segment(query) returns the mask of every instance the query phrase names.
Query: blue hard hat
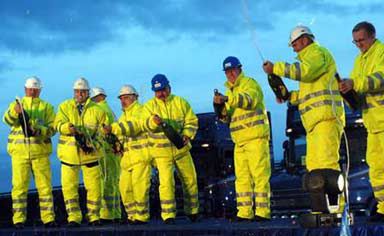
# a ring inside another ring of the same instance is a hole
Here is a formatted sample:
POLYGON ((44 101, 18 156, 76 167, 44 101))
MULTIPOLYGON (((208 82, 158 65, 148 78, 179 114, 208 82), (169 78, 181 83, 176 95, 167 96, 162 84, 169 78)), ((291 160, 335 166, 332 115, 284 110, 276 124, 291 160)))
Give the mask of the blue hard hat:
POLYGON ((234 57, 235 56, 230 56, 226 58, 223 62, 223 69, 224 71, 228 69, 235 68, 240 68, 242 66, 238 58, 234 57))
POLYGON ((169 82, 165 75, 161 74, 157 74, 152 78, 151 82, 152 86, 152 90, 154 91, 158 91, 166 88, 169 84, 169 82))

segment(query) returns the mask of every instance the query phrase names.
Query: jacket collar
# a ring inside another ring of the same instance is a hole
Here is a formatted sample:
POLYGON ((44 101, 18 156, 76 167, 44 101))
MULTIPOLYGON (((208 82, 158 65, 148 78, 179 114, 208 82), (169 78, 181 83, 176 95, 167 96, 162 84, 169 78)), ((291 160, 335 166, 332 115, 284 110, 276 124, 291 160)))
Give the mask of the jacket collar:
POLYGON ((298 53, 296 58, 299 59, 303 58, 303 56, 304 58, 306 54, 315 48, 319 47, 320 45, 316 42, 314 42, 312 43, 303 49, 298 53))
POLYGON ((366 58, 373 54, 376 49, 381 42, 377 39, 375 41, 368 50, 364 53, 360 53, 360 55, 362 58, 366 58))

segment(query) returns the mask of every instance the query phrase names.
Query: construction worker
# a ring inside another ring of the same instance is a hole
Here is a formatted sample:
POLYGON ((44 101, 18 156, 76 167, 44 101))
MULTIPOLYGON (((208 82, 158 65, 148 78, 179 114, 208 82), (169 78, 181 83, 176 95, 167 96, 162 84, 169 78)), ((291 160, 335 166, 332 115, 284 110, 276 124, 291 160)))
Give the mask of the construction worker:
POLYGON ((178 96, 171 94, 171 88, 168 80, 164 74, 157 74, 152 79, 151 83, 155 96, 144 104, 145 117, 149 117, 147 124, 150 130, 156 130, 149 133, 150 150, 150 154, 158 171, 160 184, 159 189, 161 209, 161 216, 165 224, 174 224, 176 215, 175 185, 174 172, 175 169, 182 184, 184 201, 184 210, 186 214, 192 222, 198 220, 198 211, 199 207, 197 182, 196 173, 193 161, 189 151, 191 148, 190 140, 193 139, 198 128, 198 121, 189 104, 186 100, 178 96), (160 126, 165 125, 178 133, 182 139, 182 146, 179 150, 168 138, 160 126))
POLYGON ((55 128, 60 134, 58 146, 58 157, 61 162, 61 178, 62 188, 68 219, 68 227, 79 227, 82 220, 82 215, 79 204, 79 196, 78 192, 79 182, 79 171, 82 170, 83 174, 84 185, 87 193, 87 215, 89 224, 96 226, 101 224, 99 218, 101 199, 101 173, 99 164, 99 160, 103 155, 101 149, 98 132, 102 132, 102 126, 108 122, 104 111, 95 103, 89 97, 89 85, 87 79, 81 78, 74 82, 73 88, 74 90, 74 98, 67 100, 60 104, 55 121, 55 128))
POLYGON ((361 95, 363 122, 368 131, 366 159, 369 166, 369 175, 373 191, 376 199, 378 203, 377 208, 377 213, 370 216, 369 221, 376 222, 384 222, 384 177, 382 174, 384 171, 383 155, 384 149, 384 62, 384 46, 382 42, 376 38, 376 32, 375 27, 370 23, 365 21, 357 24, 352 30, 353 42, 361 52, 356 58, 353 69, 350 75, 350 79, 344 80, 340 85, 340 92, 345 93, 353 89, 361 95))
MULTIPOLYGON (((119 222, 121 217, 120 196, 119 189, 118 189, 120 170, 120 156, 115 154, 110 144, 105 141, 103 144, 104 153, 100 161, 102 173, 102 197, 100 213, 101 222, 106 223, 119 222)), ((106 100, 107 96, 103 88, 95 87, 91 89, 91 99, 100 106, 100 107, 106 114, 108 118, 108 125, 115 121, 115 116, 113 112, 109 106, 106 100)))
POLYGON ((56 227, 53 203, 51 180, 51 170, 49 157, 52 152, 52 147, 51 138, 55 133, 53 125, 55 117, 54 109, 52 105, 45 101, 39 98, 42 88, 42 84, 39 78, 35 77, 29 77, 25 83, 25 97, 10 104, 3 117, 3 121, 12 128, 8 138, 8 142, 7 151, 12 159, 12 193, 13 223, 16 228, 23 228, 27 217, 27 197, 30 178, 32 171, 39 196, 40 212, 41 219, 46 227, 56 227))
POLYGON ((236 176, 235 185, 237 201, 237 214, 236 221, 264 221, 270 219, 270 186, 269 181, 271 173, 269 140, 270 136, 269 122, 264 103, 263 93, 258 83, 253 79, 246 76, 242 70, 242 66, 238 58, 229 55, 223 62, 223 67, 227 80, 225 83, 227 89, 225 96, 217 92, 214 97, 214 104, 225 105, 220 114, 218 114, 224 122, 230 122, 230 128, 232 140, 235 144, 234 155, 235 174, 236 176), (255 202, 255 212, 253 209, 253 199, 255 202))
MULTIPOLYGON (((307 147, 305 163, 308 173, 304 179, 305 187, 309 191, 311 199, 311 207, 313 213, 317 212, 328 213, 329 209, 324 192, 327 191, 327 185, 323 184, 313 184, 314 182, 321 183, 328 183, 328 177, 334 174, 340 176, 339 155, 340 140, 345 122, 345 117, 342 99, 338 90, 338 84, 335 78, 336 69, 336 64, 330 52, 315 41, 314 35, 308 27, 304 26, 297 26, 292 30, 290 35, 289 44, 297 54, 298 61, 291 64, 286 62, 279 62, 273 63, 267 60, 263 65, 264 73, 278 75, 299 82, 299 90, 290 92, 289 102, 294 105, 298 105, 299 111, 303 125, 306 131, 306 143, 307 147)), ((328 194, 331 204, 329 204, 337 207, 331 211, 340 212, 343 210, 343 198, 336 194, 328 194)), ((284 101, 278 98, 277 101, 281 103, 284 101)))
POLYGON ((123 142, 124 148, 124 152, 121 163, 120 188, 121 198, 127 214, 128 223, 133 224, 145 224, 150 220, 149 207, 149 195, 151 175, 151 162, 148 149, 148 135, 145 129, 144 124, 145 120, 143 116, 142 107, 138 101, 138 94, 135 88, 130 85, 123 85, 120 90, 118 98, 120 99, 121 105, 124 113, 120 116, 119 121, 113 124, 109 131, 106 126, 107 133, 112 130, 112 133, 120 137, 123 142))

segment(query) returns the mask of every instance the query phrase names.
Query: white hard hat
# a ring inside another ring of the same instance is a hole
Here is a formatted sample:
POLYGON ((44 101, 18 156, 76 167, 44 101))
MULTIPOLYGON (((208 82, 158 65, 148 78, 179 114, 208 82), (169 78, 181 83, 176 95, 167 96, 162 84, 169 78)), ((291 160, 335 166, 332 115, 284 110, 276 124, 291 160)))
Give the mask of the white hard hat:
POLYGON ((99 95, 102 95, 107 96, 104 89, 99 87, 95 87, 91 89, 91 96, 89 97, 93 98, 99 95))
POLYGON ((138 95, 138 94, 136 90, 133 86, 129 85, 123 85, 120 90, 119 93, 118 99, 119 98, 121 97, 119 96, 126 95, 132 95, 130 94, 138 95))
POLYGON ((82 90, 87 90, 91 89, 89 87, 88 81, 84 78, 80 78, 78 79, 74 82, 73 89, 82 90))
POLYGON ((34 76, 27 78, 26 82, 25 83, 25 88, 41 89, 42 88, 42 84, 41 81, 38 77, 34 76))
POLYGON ((288 45, 291 46, 294 41, 303 35, 307 35, 311 37, 313 39, 315 38, 313 34, 309 28, 305 26, 299 25, 292 29, 290 36, 288 45))

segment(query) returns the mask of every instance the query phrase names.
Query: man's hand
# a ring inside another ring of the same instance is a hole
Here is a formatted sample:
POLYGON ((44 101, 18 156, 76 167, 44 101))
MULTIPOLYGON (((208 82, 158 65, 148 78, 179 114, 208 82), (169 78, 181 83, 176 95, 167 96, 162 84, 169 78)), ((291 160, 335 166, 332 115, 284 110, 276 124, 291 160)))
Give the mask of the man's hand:
POLYGON ((273 70, 274 64, 271 62, 267 60, 267 61, 264 62, 262 67, 263 67, 264 72, 267 74, 273 74, 273 70))
POLYGON ((349 79, 343 79, 339 84, 339 88, 340 92, 344 94, 353 89, 354 85, 354 84, 353 80, 349 79))
POLYGON ((103 125, 103 130, 105 134, 110 134, 112 130, 112 127, 109 125, 103 125))
POLYGON ((213 99, 215 104, 223 104, 228 101, 228 97, 226 96, 224 96, 220 93, 218 93, 214 95, 214 99, 213 99))
POLYGON ((190 138, 188 136, 184 135, 183 135, 182 139, 183 137, 183 144, 186 145, 190 142, 190 138))
POLYGON ((69 125, 69 130, 71 134, 71 135, 75 135, 77 132, 77 131, 76 127, 72 124, 69 125))
POLYGON ((285 102, 283 99, 276 97, 276 102, 279 104, 281 104, 285 102))
POLYGON ((17 102, 14 107, 14 109, 17 114, 21 114, 22 113, 22 109, 20 104, 17 102))
POLYGON ((161 125, 162 121, 163 122, 161 118, 157 115, 153 115, 153 121, 154 121, 156 125, 161 125))

